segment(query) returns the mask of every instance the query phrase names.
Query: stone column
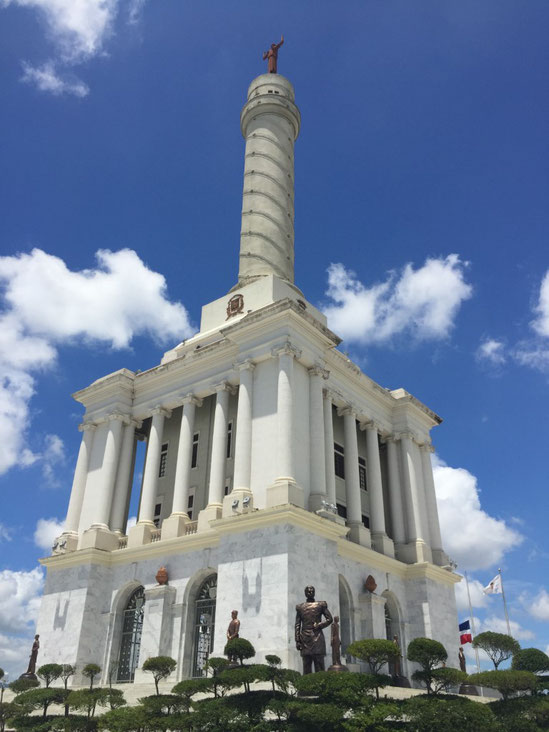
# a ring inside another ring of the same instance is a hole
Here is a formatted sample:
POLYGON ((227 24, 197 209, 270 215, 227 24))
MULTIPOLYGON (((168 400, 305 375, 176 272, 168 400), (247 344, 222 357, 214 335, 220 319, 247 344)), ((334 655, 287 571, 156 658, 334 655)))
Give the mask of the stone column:
POLYGON ((332 506, 336 506, 336 489, 335 474, 334 451, 333 418, 333 411, 332 407, 333 403, 332 393, 326 388, 323 393, 324 399, 323 405, 324 417, 324 434, 325 456, 325 469, 327 500, 332 506))
POLYGON ((410 563, 431 561, 431 554, 425 539, 424 517, 422 514, 420 497, 422 474, 418 472, 418 465, 415 456, 415 446, 412 435, 408 433, 402 433, 400 437, 404 501, 406 508, 406 520, 407 546, 401 550, 402 559, 410 563))
POLYGON ((344 459, 345 473, 345 483, 347 503, 347 524, 350 528, 349 538, 353 541, 367 547, 371 547, 370 531, 362 524, 362 511, 358 457, 358 445, 356 419, 356 410, 350 406, 341 410, 344 420, 344 445, 345 455, 344 459))
POLYGON ((309 419, 310 459, 310 487, 309 510, 314 511, 320 510, 326 513, 327 492, 326 487, 326 470, 324 413, 323 400, 323 379, 327 378, 328 373, 318 365, 309 370, 309 419))
POLYGON ((398 556, 399 550, 405 543, 405 532, 404 511, 398 461, 397 445, 393 435, 386 440, 388 461, 388 473, 390 510, 393 533, 393 539, 395 546, 395 550, 398 556))
POLYGON ((173 538, 184 535, 186 525, 190 520, 187 512, 189 496, 192 458, 192 447, 196 407, 200 407, 203 401, 192 394, 188 394, 181 400, 183 405, 174 480, 173 499, 171 515, 163 521, 161 531, 162 539, 173 538))
POLYGON ((96 427, 95 423, 84 423, 79 426, 79 430, 83 433, 77 460, 72 487, 68 510, 65 523, 65 528, 63 534, 66 538, 66 549, 71 550, 75 549, 77 540, 80 517, 84 496, 88 471, 89 459, 91 452, 94 434, 96 427))
POLYGON ((267 489, 267 505, 271 506, 291 504, 304 508, 304 499, 303 490, 296 482, 294 472, 294 426, 293 403, 293 375, 294 359, 300 357, 301 352, 288 342, 281 347, 273 350, 273 355, 278 357, 277 408, 277 467, 278 475, 274 484, 267 489))
POLYGON ((121 535, 124 533, 127 516, 126 514, 133 476, 131 473, 134 462, 135 442, 135 429, 142 424, 130 418, 124 427, 124 431, 119 466, 117 474, 113 503, 111 513, 111 529, 115 532, 121 535))
POLYGON ((443 551, 437 504, 432 465, 430 456, 434 449, 431 444, 423 444, 420 449, 423 471, 423 480, 425 493, 427 516, 433 561, 440 566, 444 566, 449 564, 448 555, 443 551))
POLYGON ((229 496, 225 497, 223 503, 223 516, 228 516, 243 510, 253 510, 253 497, 251 487, 252 430, 253 380, 253 372, 256 365, 248 359, 234 366, 240 373, 240 383, 238 393, 238 399, 234 456, 234 465, 233 488, 229 496), (238 501, 238 505, 233 507, 234 501, 238 501), (242 503, 246 498, 246 506, 242 503))
POLYGON ((369 422, 365 425, 367 448, 367 459, 366 463, 367 473, 367 485, 369 494, 370 512, 370 528, 373 548, 377 551, 390 556, 394 556, 394 548, 392 540, 386 534, 383 492, 378 434, 378 428, 373 422, 369 422))
POLYGON ((137 546, 150 542, 152 529, 154 531, 154 511, 156 496, 164 423, 165 418, 171 415, 170 411, 158 406, 153 410, 144 470, 138 523, 128 532, 128 547, 137 546))
POLYGON ((91 526, 81 535, 78 545, 78 549, 95 548, 109 551, 118 547, 118 536, 110 531, 109 524, 114 493, 116 474, 120 457, 122 427, 127 418, 123 414, 113 413, 107 419, 107 430, 100 475, 96 483, 93 507, 93 517, 91 526))
POLYGON ((212 442, 210 468, 210 478, 208 494, 208 505, 199 513, 198 522, 198 531, 210 530, 209 521, 221 518, 223 501, 223 491, 225 482, 228 417, 229 394, 235 390, 228 382, 223 382, 214 387, 217 395, 215 409, 212 442))

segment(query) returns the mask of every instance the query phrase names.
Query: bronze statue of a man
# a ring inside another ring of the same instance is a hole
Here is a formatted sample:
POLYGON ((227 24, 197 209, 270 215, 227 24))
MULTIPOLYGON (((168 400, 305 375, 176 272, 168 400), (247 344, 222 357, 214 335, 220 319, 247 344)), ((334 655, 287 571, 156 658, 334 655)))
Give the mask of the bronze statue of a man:
POLYGON ((231 620, 228 627, 226 635, 227 639, 231 640, 239 637, 240 620, 238 620, 238 611, 234 610, 231 613, 231 620))
POLYGON ((268 60, 268 73, 277 73, 277 64, 278 52, 279 48, 283 45, 284 41, 283 34, 281 40, 278 44, 272 43, 270 49, 263 53, 263 60, 268 60))
POLYGON ((39 639, 39 635, 37 634, 34 639, 30 656, 28 667, 26 674, 30 674, 34 675, 36 670, 36 666, 38 653, 40 646, 39 639))
POLYGON ((460 668, 461 671, 466 672, 466 659, 464 654, 463 647, 459 647, 458 657, 460 668))
POLYGON ((313 665, 315 672, 324 670, 324 658, 326 654, 325 639, 322 630, 332 624, 333 619, 325 601, 315 601, 315 588, 308 585, 305 589, 306 601, 296 606, 295 638, 297 650, 301 652, 303 660, 303 674, 311 673, 313 665), (323 622, 322 617, 326 618, 323 622))

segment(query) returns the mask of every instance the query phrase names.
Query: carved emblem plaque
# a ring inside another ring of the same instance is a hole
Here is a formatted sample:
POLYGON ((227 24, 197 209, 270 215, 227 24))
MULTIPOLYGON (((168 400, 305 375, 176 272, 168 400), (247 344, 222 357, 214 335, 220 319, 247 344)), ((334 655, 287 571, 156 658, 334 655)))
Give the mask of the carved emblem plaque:
POLYGON ((240 294, 236 294, 228 300, 227 309, 227 319, 242 313, 244 306, 244 297, 240 294))

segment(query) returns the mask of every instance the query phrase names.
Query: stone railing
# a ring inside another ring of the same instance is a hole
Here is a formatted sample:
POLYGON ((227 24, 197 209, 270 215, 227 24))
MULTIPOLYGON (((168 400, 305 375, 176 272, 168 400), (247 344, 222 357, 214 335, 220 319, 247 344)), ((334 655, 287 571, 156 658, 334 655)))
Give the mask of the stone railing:
POLYGON ((119 541, 118 549, 123 549, 127 548, 128 538, 127 536, 124 536, 120 538, 119 541))
POLYGON ((151 543, 155 543, 160 541, 161 539, 161 530, 160 528, 156 528, 151 531, 151 537, 150 539, 151 543))
POLYGON ((197 526, 198 522, 197 521, 193 521, 186 524, 185 531, 185 535, 191 535, 197 533, 197 526))
MULTIPOLYGON (((197 521, 193 521, 186 524, 185 529, 185 536, 197 534, 197 521)), ((161 528, 156 528, 151 531, 150 539, 150 543, 156 543, 161 541, 161 528)), ((119 539, 118 550, 126 549, 128 545, 128 536, 124 536, 119 539)))

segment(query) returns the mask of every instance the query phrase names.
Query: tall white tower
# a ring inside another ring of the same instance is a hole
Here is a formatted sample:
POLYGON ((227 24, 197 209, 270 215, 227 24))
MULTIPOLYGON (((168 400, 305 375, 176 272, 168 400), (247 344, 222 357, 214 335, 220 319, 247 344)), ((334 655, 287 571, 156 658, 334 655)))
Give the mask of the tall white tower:
POLYGON ((445 643, 452 663, 457 663, 457 619, 453 586, 457 579, 442 548, 430 458, 430 431, 441 419, 403 389, 389 391, 374 382, 336 348, 341 340, 328 328, 326 318, 294 285, 294 146, 301 122, 291 82, 275 73, 261 75, 251 83, 241 117, 241 130, 246 140, 238 284, 227 294, 203 307, 199 333, 165 353, 160 364, 141 373, 122 369, 103 377, 73 395, 85 408, 82 438, 65 530, 44 562, 48 571, 38 626, 42 663, 100 664, 106 677, 111 661, 118 664, 118 681, 145 681, 141 666, 148 656, 169 655, 178 660, 172 681, 203 674, 209 654, 222 655, 231 610, 238 609, 242 635, 254 644, 259 662, 268 654, 280 655, 285 665, 299 670, 302 664, 293 639, 296 603, 303 601, 303 588, 311 583, 341 621, 343 651, 352 640, 398 636, 403 649, 414 636, 431 636, 445 643), (143 473, 136 526, 126 529, 135 474, 143 473), (137 443, 145 441, 146 454, 136 466, 137 443))
POLYGON ((241 114, 241 131, 246 141, 238 286, 242 286, 263 275, 274 275, 291 284, 294 282, 294 143, 300 130, 300 112, 296 105, 293 86, 288 80, 277 74, 265 74, 254 79, 248 90, 248 97, 241 114))

